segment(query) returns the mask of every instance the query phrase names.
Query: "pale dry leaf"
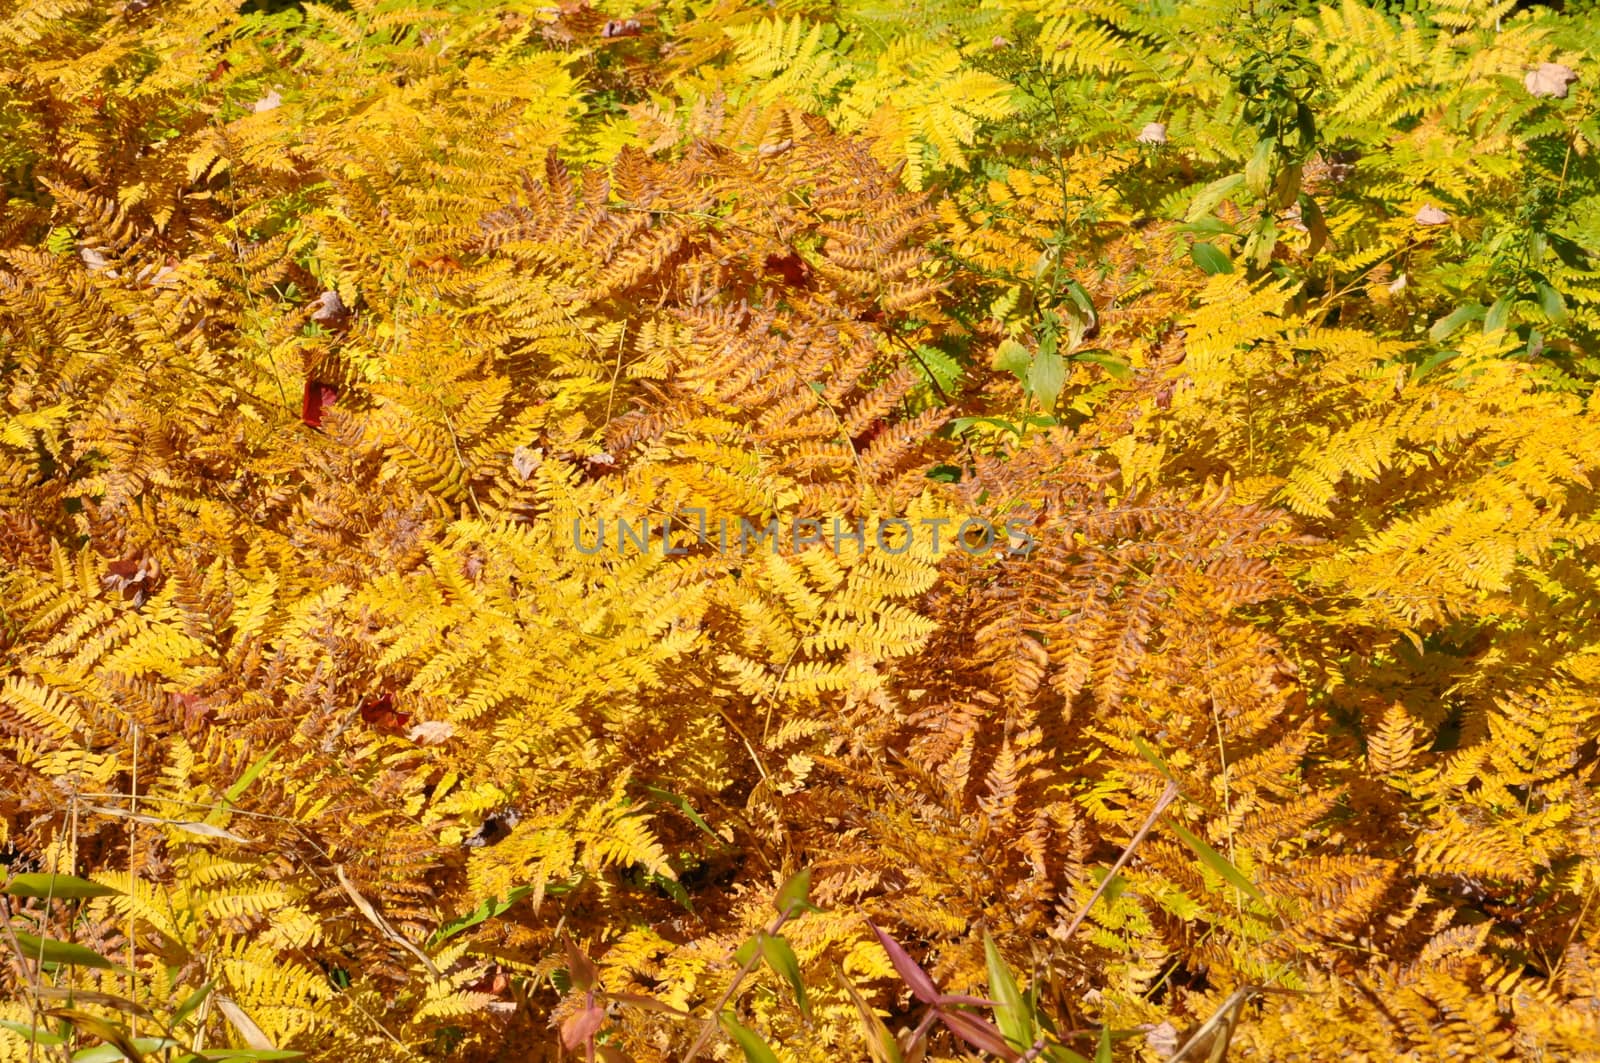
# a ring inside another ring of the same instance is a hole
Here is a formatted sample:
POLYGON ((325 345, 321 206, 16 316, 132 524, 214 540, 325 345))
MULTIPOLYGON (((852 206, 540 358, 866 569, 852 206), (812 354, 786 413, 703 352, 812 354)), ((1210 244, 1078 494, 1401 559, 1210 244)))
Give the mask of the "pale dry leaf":
POLYGON ((213 995, 211 999, 238 1032, 249 1048, 262 1051, 276 1051, 276 1046, 242 1008, 231 999, 220 995, 213 995))
POLYGON ((361 913, 385 938, 407 950, 415 956, 435 979, 442 978, 441 974, 431 959, 423 951, 393 928, 367 899, 357 891, 350 881, 342 865, 335 865, 336 876, 341 886, 361 913))
POLYGON ((1145 1030, 1145 1045, 1160 1059, 1170 1059, 1176 1052, 1179 1046, 1179 1032, 1172 1023, 1165 1021, 1159 1024, 1148 1026, 1145 1030))
POLYGON ((275 109, 281 106, 282 100, 280 93, 275 89, 271 89, 260 99, 251 104, 251 108, 254 113, 264 113, 275 109))
POLYGON ((513 451, 512 460, 513 467, 523 480, 528 480, 544 461, 544 452, 542 448, 532 448, 524 446, 519 446, 513 451))
POLYGON ((412 741, 420 745, 438 745, 448 740, 454 733, 454 725, 446 721, 424 721, 411 728, 407 736, 412 741))
POLYGON ((133 812, 126 810, 102 806, 83 806, 88 810, 96 813, 152 825, 170 827, 200 836, 248 844, 254 840, 233 833, 221 827, 198 821, 176 820, 133 812))
POLYGON ((329 290, 323 292, 313 304, 313 309, 310 316, 312 320, 320 324, 329 325, 338 324, 348 313, 348 308, 336 291, 329 290))
POLYGON ((1136 138, 1137 143, 1158 145, 1167 143, 1167 126, 1160 122, 1151 122, 1146 124, 1136 138))
POLYGON ((1528 72, 1524 80, 1525 89, 1536 98, 1567 98, 1570 85, 1579 79, 1578 74, 1568 66, 1556 63, 1541 63, 1534 69, 1528 72))
POLYGON ((1427 226, 1434 226, 1446 224, 1450 221, 1450 217, 1445 211, 1431 203, 1427 203, 1414 215, 1414 220, 1417 224, 1427 226))

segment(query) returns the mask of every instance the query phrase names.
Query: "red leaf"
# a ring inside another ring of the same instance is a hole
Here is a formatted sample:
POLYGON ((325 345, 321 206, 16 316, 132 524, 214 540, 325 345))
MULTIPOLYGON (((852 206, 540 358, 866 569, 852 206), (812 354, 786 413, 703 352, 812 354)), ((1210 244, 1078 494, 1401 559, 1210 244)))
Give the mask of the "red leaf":
POLYGON ((936 1002, 940 1005, 965 1005, 983 1007, 998 1007, 1002 1006, 1000 1002, 991 999, 969 995, 951 994, 941 994, 936 1002))
POLYGON ((924 1003, 935 1004, 940 994, 938 988, 931 978, 900 945, 869 921, 868 925, 888 955, 894 967, 916 998, 924 1003))
POLYGON ((568 936, 563 940, 568 960, 568 970, 572 985, 581 990, 592 990, 599 981, 599 972, 593 960, 568 936))
POLYGON ((305 384, 302 407, 302 422, 309 426, 320 427, 322 423, 324 412, 336 403, 339 394, 336 386, 318 381, 308 379, 305 384))
POLYGON ((591 996, 582 1010, 570 1016, 561 1024, 560 1031, 562 1042, 567 1050, 575 1050, 589 1041, 599 1029, 604 1019, 604 1010, 595 1005, 591 996))
POLYGON ((394 697, 392 692, 385 692, 367 698, 361 703, 360 712, 362 719, 376 730, 397 734, 404 734, 409 726, 411 718, 409 713, 398 712, 394 706, 394 697))
POLYGON ((966 1012, 937 1009, 937 1015, 941 1022, 957 1036, 974 1048, 997 1055, 1007 1060, 1018 1060, 1019 1054, 1005 1040, 998 1029, 988 1021, 966 1012))
POLYGON ((767 255, 764 265, 767 271, 779 274, 788 286, 799 288, 810 288, 811 267, 798 253, 792 252, 785 256, 767 255))

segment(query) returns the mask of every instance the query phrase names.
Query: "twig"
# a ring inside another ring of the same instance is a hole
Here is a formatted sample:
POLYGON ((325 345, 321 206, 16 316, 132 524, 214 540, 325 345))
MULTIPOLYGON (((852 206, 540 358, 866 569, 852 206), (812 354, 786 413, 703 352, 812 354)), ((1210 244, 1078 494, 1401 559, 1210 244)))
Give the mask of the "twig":
POLYGON ((1169 781, 1151 811, 1101 882, 1058 939, 1063 943, 1069 940, 1087 916, 1095 903, 1106 890, 1119 870, 1128 862, 1137 846, 1151 830, 1158 817, 1179 795, 1177 783, 1169 781))

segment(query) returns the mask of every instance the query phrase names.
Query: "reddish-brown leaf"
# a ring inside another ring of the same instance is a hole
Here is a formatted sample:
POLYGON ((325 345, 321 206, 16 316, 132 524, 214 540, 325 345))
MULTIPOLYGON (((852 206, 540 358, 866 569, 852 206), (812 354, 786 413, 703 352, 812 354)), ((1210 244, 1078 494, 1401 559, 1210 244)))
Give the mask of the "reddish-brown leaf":
POLYGON ((339 393, 337 387, 331 384, 309 379, 305 383, 302 406, 302 422, 311 427, 321 427, 325 411, 336 403, 339 393))
POLYGON ((888 955, 896 970, 918 1000, 928 1004, 934 1004, 940 996, 939 990, 931 978, 902 947, 885 933, 869 921, 868 925, 888 955))

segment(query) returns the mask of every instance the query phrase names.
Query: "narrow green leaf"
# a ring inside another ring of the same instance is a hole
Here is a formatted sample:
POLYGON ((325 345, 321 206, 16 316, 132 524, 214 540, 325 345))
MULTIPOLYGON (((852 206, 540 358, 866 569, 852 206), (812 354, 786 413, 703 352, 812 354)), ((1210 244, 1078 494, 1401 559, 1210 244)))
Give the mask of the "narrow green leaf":
POLYGON ((1020 435, 1021 431, 1017 425, 1002 419, 991 417, 974 416, 959 418, 951 422, 951 431, 957 435, 976 424, 984 424, 1020 435))
MULTIPOLYGON (((123 1047, 108 1043, 99 1045, 76 1052, 70 1057, 73 1063, 117 1063, 130 1057, 123 1047)), ((137 1038, 129 1042, 140 1054, 155 1052, 167 1048, 178 1047, 179 1043, 167 1038, 137 1038)))
POLYGON ((1032 1012, 991 936, 986 931, 984 941, 989 994, 999 1005, 994 1009, 995 1021, 1003 1036, 1015 1047, 1024 1051, 1031 1046, 1037 1036, 1032 1016, 1032 1012))
POLYGON ((803 1016, 809 1021, 811 1017, 811 1009, 800 967, 796 956, 787 940, 780 935, 765 935, 761 935, 761 947, 764 958, 773 971, 786 979, 793 989, 797 1004, 803 1016))
POLYGON ((1233 235, 1235 231, 1229 224, 1215 217, 1206 217, 1192 223, 1176 226, 1174 231, 1184 233, 1211 235, 1226 234, 1233 235))
POLYGON ((428 940, 428 948, 432 949, 460 932, 500 915, 511 908, 516 902, 533 892, 533 886, 520 886, 512 889, 505 899, 489 898, 480 903, 478 907, 440 926, 428 940))
POLYGON ((1177 780, 1170 768, 1155 750, 1151 747, 1139 736, 1133 735, 1132 742, 1136 751, 1141 757, 1149 763, 1163 776, 1170 781, 1176 784, 1177 780))
POLYGON ((1256 900, 1266 903, 1266 897, 1229 861, 1205 842, 1185 829, 1181 824, 1173 820, 1169 824, 1175 834, 1208 866, 1222 878, 1256 900))
POLYGON ((1191 258, 1206 274, 1232 273, 1234 269, 1232 262, 1219 248, 1209 242, 1197 242, 1191 246, 1191 258))
POLYGON ((235 802, 262 773, 271 762, 277 750, 276 746, 269 750, 249 766, 241 777, 225 792, 224 797, 227 802, 235 802))
POLYGON ((1571 268, 1587 271, 1590 267, 1588 250, 1569 238, 1550 232, 1547 237, 1550 247, 1564 264, 1571 268))
POLYGON ((1470 304, 1459 308, 1435 322, 1429 331, 1429 337, 1435 342, 1441 342, 1470 321, 1483 319, 1486 309, 1480 304, 1470 304))
POLYGON ((1079 351, 1073 355, 1073 360, 1098 365, 1116 379, 1121 380, 1131 379, 1135 371, 1124 361, 1108 352, 1097 350, 1079 351))
POLYGON ((0 1026, 14 1032, 33 1043, 45 1046, 55 1046, 65 1043, 65 1038, 60 1035, 45 1029, 33 1027, 10 1020, 0 1019, 0 1026))
POLYGON ((1063 1045, 1047 1046, 1043 1053, 1043 1058, 1051 1063, 1090 1063, 1089 1059, 1063 1045))
POLYGON ((20 931, 15 931, 15 936, 25 955, 29 959, 52 963, 106 969, 112 969, 112 962, 89 948, 72 943, 43 938, 20 931))
POLYGON ((1111 1029, 1107 1026, 1101 1029, 1095 1056, 1094 1063, 1113 1063, 1111 1029))
POLYGON ((213 990, 215 985, 214 981, 208 981, 183 1001, 171 1015, 169 1021, 170 1026, 175 1027, 182 1022, 200 1006, 213 990))
POLYGON ((1515 299, 1514 293, 1505 293, 1495 300, 1484 315, 1483 324, 1483 330, 1485 334, 1492 334, 1505 328, 1508 320, 1510 311, 1515 299))
POLYGON ((1184 218, 1186 222, 1193 223, 1207 215, 1218 204, 1245 181, 1244 173, 1234 173, 1206 185, 1194 198, 1184 218))
POLYGON ((1558 324, 1564 322, 1567 316, 1567 311, 1564 299, 1560 292, 1547 283, 1543 282, 1536 282, 1536 289, 1543 311, 1550 321, 1558 324))
POLYGON ((1455 350, 1444 350, 1433 353, 1417 366, 1412 375, 1411 379, 1413 383, 1420 381, 1440 365, 1458 356, 1460 352, 1455 350))
POLYGON ((120 890, 84 879, 68 875, 32 874, 18 874, 0 892, 11 896, 32 898, 81 899, 122 894, 120 890))
POLYGON ((778 1057, 760 1036, 742 1025, 729 1013, 725 1012, 719 1017, 723 1026, 743 1051, 747 1063, 779 1063, 778 1057))
POLYGON ((709 824, 693 807, 687 799, 673 792, 654 786, 646 786, 644 789, 647 794, 658 801, 671 805, 676 808, 698 828, 720 843, 727 844, 727 839, 718 834, 709 824))

